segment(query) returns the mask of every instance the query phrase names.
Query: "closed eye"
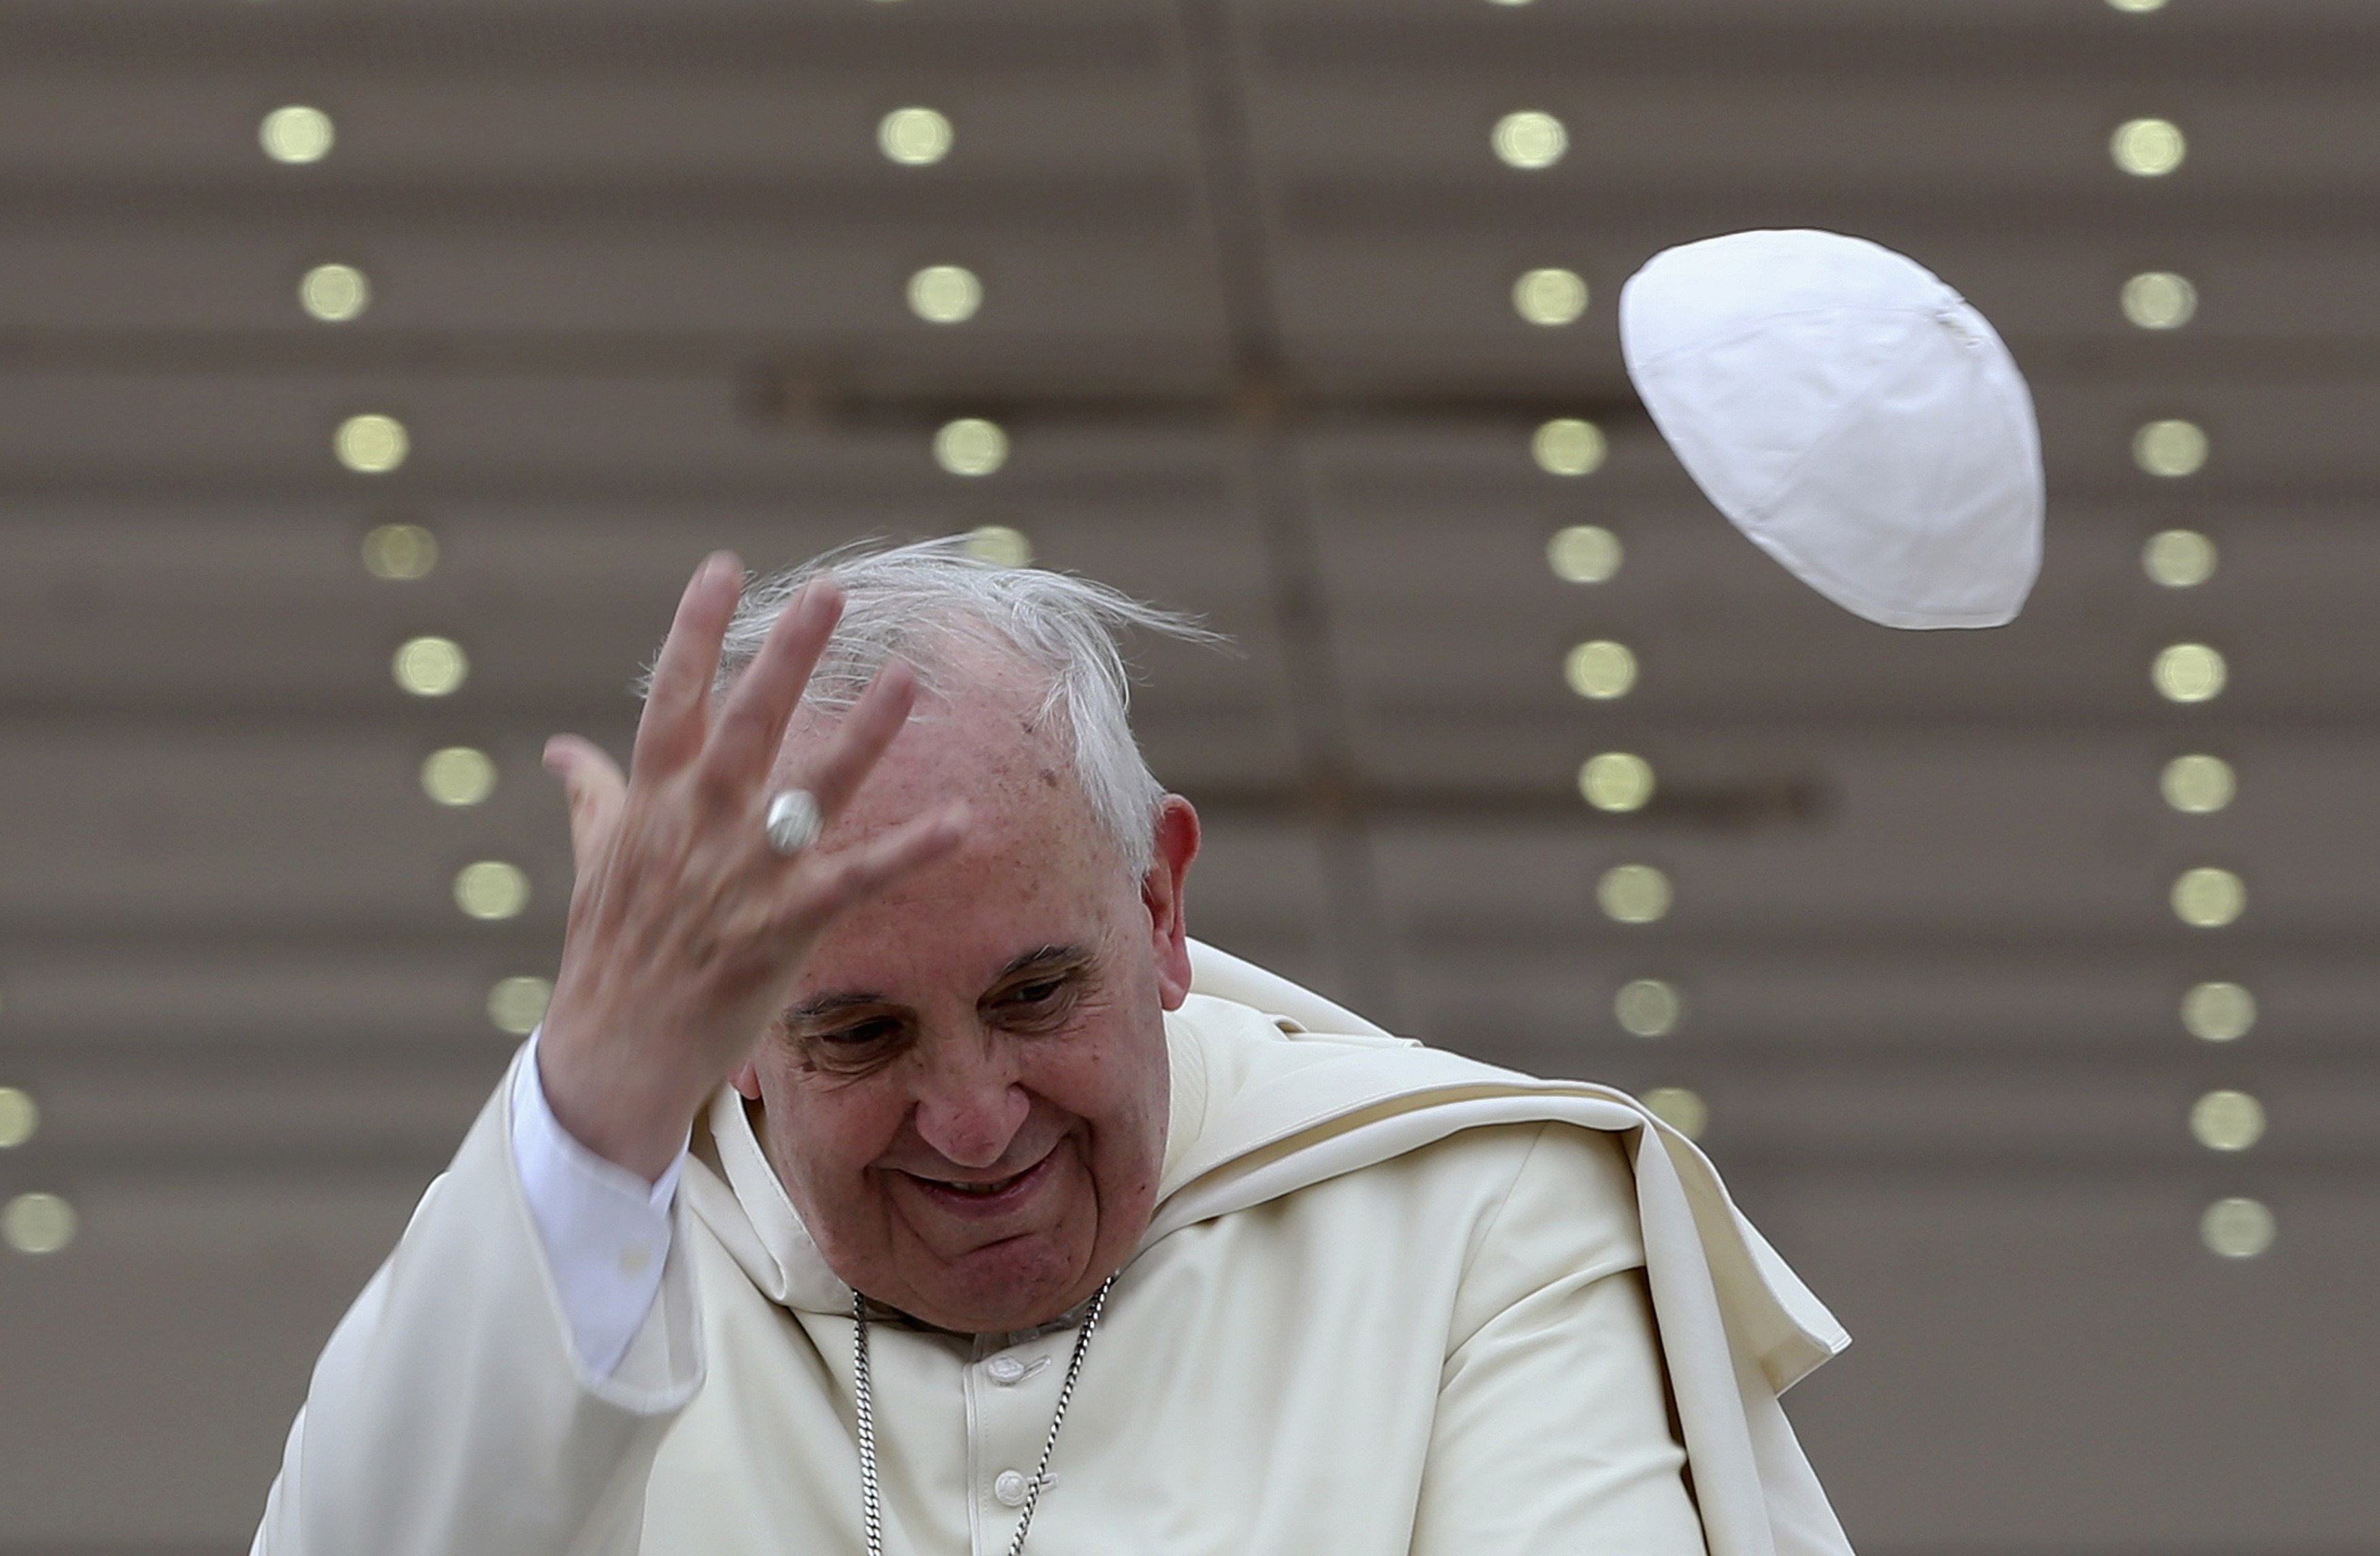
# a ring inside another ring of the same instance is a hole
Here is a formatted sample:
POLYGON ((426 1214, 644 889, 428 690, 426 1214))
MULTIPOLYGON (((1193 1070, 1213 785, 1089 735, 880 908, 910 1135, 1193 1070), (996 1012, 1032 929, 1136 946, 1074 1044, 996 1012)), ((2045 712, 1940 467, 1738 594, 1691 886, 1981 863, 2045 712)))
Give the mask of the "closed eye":
POLYGON ((812 1034, 812 1040, 820 1044, 839 1049, 859 1049, 889 1041, 902 1034, 903 1023, 886 1015, 812 1034))
POLYGON ((987 1017, 1005 1027, 1028 1032, 1053 1030, 1064 1024, 1079 1002, 1087 983, 1086 970, 1078 966, 1052 970, 1008 986, 987 1001, 987 1017))

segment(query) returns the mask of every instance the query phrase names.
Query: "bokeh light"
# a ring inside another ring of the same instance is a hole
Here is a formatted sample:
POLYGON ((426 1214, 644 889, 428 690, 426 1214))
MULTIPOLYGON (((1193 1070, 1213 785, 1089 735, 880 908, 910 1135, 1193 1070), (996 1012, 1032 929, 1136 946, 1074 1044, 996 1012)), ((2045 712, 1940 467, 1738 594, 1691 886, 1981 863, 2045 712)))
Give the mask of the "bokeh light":
POLYGON ((1570 325, 1585 314, 1591 299, 1587 283, 1573 271, 1554 267, 1528 270, 1514 284, 1512 295, 1514 310, 1522 319, 1533 325, 1549 328, 1570 325))
POLYGON ((1597 886, 1597 901, 1606 916, 1616 922, 1633 925, 1656 922, 1666 916, 1673 902, 1672 887, 1666 874, 1656 867, 1640 864, 1628 864, 1612 867, 1602 875, 1597 886))
POLYGON ((1621 1028, 1631 1035, 1646 1039, 1670 1036, 1679 1025, 1683 1015, 1683 1000, 1674 986, 1661 979, 1639 979, 1621 986, 1614 999, 1614 1017, 1621 1028))
POLYGON ((465 866, 455 876, 453 887, 454 901, 464 913, 476 919, 492 921, 513 918, 527 909, 532 893, 528 876, 518 866, 501 860, 479 860, 465 866))
POLYGON ((1641 757, 1626 752, 1605 752, 1588 759, 1580 769, 1577 783, 1583 797, 1595 808, 1609 812, 1630 812, 1640 808, 1651 800, 1657 783, 1652 766, 1641 757))
POLYGON ((1578 697, 1605 701, 1624 696, 1633 688, 1638 674, 1634 654, 1624 645, 1615 641, 1597 639, 1577 645, 1564 658, 1564 681, 1578 697))
POLYGON ((470 670, 468 656, 462 647, 448 638, 424 635, 408 640, 399 648, 393 659, 393 672, 399 687, 413 695, 427 698, 449 696, 464 686, 470 670))
POLYGON ((259 140, 269 158, 285 164, 306 164, 319 162, 329 154, 335 141, 335 130, 331 117, 320 108, 303 104, 288 104, 267 113, 259 127, 259 140))
POLYGON ((553 991, 549 980, 534 976, 505 977, 492 987, 487 1001, 488 1016, 498 1030, 516 1036, 526 1036, 542 1021, 553 991))
POLYGON ((2228 1197, 2216 1201, 2205 1210, 2201 1222, 2201 1238, 2209 1250, 2226 1258, 2241 1259, 2256 1258, 2268 1250, 2276 1239, 2277 1227, 2274 1213, 2259 1200, 2246 1197, 2228 1197))

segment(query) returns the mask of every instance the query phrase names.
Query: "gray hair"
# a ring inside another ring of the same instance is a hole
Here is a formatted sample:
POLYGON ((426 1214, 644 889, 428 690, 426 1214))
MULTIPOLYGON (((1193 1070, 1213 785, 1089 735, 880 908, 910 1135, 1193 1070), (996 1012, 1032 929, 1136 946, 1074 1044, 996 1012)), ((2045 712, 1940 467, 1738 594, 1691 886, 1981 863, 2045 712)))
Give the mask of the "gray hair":
POLYGON ((722 693, 751 663, 785 604, 813 579, 831 576, 844 592, 844 612, 803 697, 803 709, 832 714, 847 711, 887 660, 898 657, 914 670, 927 693, 947 693, 956 657, 966 649, 989 647, 1047 676, 1049 686, 1038 711, 1067 747, 1080 788, 1136 879, 1153 863, 1155 814, 1165 791, 1150 771, 1129 727, 1130 673, 1119 638, 1133 628, 1194 642, 1223 641, 1189 615, 1155 606, 1087 578, 1040 568, 1000 565, 970 552, 966 536, 893 546, 879 541, 856 542, 748 584, 726 631, 717 687, 722 693))

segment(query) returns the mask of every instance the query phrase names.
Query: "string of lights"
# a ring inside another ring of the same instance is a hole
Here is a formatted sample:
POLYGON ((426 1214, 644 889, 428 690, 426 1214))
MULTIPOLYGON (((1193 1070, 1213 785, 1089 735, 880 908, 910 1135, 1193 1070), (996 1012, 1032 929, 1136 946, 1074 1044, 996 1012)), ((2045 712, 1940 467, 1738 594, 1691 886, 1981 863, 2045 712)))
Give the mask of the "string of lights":
MULTIPOLYGON (((2135 468, 2152 482, 2180 484, 2204 470, 2214 451, 2208 432, 2192 419, 2166 415, 2142 423, 2131 442, 2135 468)), ((2220 931, 2236 924, 2248 910, 2250 893, 2242 875, 2228 866, 2201 864, 2183 869, 2169 887, 2168 904, 2176 918, 2195 930, 2220 931)), ((2220 699, 2230 684, 2229 659, 2214 644, 2187 640, 2169 644, 2155 654, 2149 677, 2156 693, 2178 708, 2200 708, 2220 699)), ((2166 806, 2181 816, 2207 817, 2228 809, 2239 794, 2239 778, 2233 764, 2221 756, 2194 749, 2169 758, 2157 784, 2166 806)), ((2227 1086, 2206 1091, 2189 1107, 2186 1127, 2198 1145, 2224 1156, 2245 1152, 2265 1137, 2265 1106, 2252 1093, 2227 1086)), ((2119 289, 2118 305, 2126 321, 2143 332, 2164 335, 2189 326, 2200 310, 2200 289, 2187 275, 2153 269, 2131 275, 2119 289)), ((2161 590, 2191 596, 2216 577, 2220 555, 2215 541, 2193 528, 2161 528, 2145 541, 2140 557, 2145 577, 2161 590)), ((2162 116, 2124 121, 2109 137, 2108 152, 2117 169, 2137 179, 2163 180, 2181 171, 2190 156, 2189 138, 2178 124, 2162 116)), ((2180 1015, 2184 1031, 2203 1042, 2228 1044, 2246 1036, 2255 1020, 2255 996, 2240 982, 2210 979, 2194 984, 2180 997, 2180 1015)), ((2200 1235, 2209 1251, 2233 1260, 2255 1258, 2271 1246, 2277 1229, 2272 1211, 2260 1199, 2228 1194, 2208 1204, 2200 1219, 2200 1235)), ((2117 10, 2144 15, 2164 9, 2165 0, 2107 0, 2117 10)))

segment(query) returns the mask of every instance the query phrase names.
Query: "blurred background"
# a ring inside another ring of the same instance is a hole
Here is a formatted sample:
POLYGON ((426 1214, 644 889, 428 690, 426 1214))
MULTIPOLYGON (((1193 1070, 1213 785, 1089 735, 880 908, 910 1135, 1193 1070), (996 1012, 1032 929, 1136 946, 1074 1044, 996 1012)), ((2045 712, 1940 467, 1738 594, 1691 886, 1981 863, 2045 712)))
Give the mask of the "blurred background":
POLYGON ((1628 1086, 1703 1138, 1748 1209, 1859 1338, 1789 1402, 1854 1539, 1869 1556, 2329 1556, 2380 1550, 2380 1153, 2375 487, 2380 472, 2380 8, 2362 0, 11 0, 0 13, 0 1554, 209 1556, 244 1551, 313 1355, 541 1008, 570 883, 561 808, 535 759, 556 728, 626 747, 633 679, 707 549, 774 567, 853 537, 965 533, 995 559, 1078 570, 1208 616, 1236 651, 1149 648, 1138 720, 1154 763, 1208 818, 1193 927, 1397 1027, 1502 1063, 1628 1086), (1664 246, 1759 225, 1837 227, 1914 254, 1998 322, 2038 396, 2053 495, 2046 574, 2023 619, 1992 633, 1893 634, 1840 614, 1747 544, 1694 494, 1626 387, 1613 322, 1620 283, 1664 246))

